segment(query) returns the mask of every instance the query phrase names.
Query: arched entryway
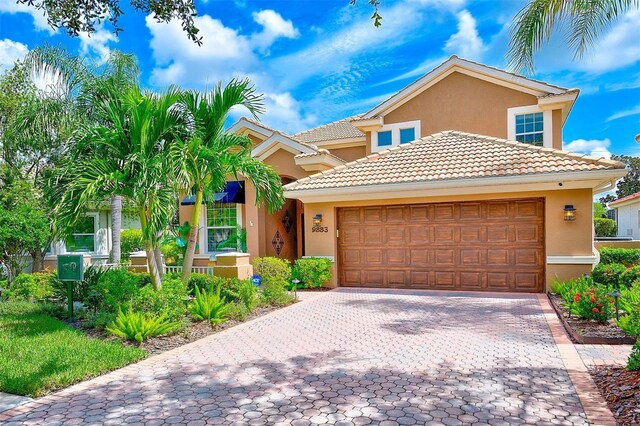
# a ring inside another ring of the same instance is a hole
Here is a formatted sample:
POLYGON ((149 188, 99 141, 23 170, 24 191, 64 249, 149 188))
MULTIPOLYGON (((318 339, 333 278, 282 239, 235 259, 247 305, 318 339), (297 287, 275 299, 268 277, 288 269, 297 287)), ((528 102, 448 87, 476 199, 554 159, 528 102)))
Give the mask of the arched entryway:
MULTIPOLYGON (((292 262, 303 255, 301 251, 303 248, 301 220, 302 214, 302 205, 299 200, 291 199, 286 199, 283 207, 278 211, 267 215, 265 224, 266 240, 266 255, 283 259, 287 259, 292 262)), ((285 185, 295 180, 293 178, 281 176, 282 184, 285 185)))

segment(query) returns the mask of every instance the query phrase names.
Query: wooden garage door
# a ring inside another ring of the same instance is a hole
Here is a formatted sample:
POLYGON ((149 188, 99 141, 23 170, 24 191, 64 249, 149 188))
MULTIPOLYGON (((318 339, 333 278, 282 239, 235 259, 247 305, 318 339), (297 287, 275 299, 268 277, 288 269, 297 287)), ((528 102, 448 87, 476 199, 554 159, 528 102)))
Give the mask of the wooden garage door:
POLYGON ((360 207, 338 209, 338 257, 339 281, 341 286, 503 291, 526 292, 541 292, 544 286, 544 200, 531 199, 360 207))

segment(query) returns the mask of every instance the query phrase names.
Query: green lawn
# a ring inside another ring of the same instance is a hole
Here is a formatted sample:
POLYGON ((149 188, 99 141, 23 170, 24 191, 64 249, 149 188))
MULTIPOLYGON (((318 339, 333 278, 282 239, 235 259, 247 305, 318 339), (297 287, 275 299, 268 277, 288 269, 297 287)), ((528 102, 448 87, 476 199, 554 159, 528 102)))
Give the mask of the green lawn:
POLYGON ((126 346, 116 341, 105 341, 89 338, 83 333, 68 326, 63 322, 40 313, 37 305, 18 302, 0 302, 0 391, 36 397, 118 368, 144 357, 145 353, 140 349, 126 346))

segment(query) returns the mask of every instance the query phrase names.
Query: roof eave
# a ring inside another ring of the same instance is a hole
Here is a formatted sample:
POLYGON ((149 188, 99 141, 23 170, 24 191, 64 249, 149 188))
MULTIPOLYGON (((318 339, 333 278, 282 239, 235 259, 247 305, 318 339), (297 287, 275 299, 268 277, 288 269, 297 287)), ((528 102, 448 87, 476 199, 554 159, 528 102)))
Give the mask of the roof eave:
POLYGON ((414 182, 352 186, 337 188, 305 189, 295 190, 295 182, 285 186, 285 197, 299 199, 305 202, 320 202, 388 199, 426 197, 440 195, 452 195, 552 190, 587 188, 596 189, 612 185, 619 179, 627 174, 626 169, 611 169, 590 171, 550 173, 527 175, 473 178, 469 179, 455 179, 427 182, 414 182))

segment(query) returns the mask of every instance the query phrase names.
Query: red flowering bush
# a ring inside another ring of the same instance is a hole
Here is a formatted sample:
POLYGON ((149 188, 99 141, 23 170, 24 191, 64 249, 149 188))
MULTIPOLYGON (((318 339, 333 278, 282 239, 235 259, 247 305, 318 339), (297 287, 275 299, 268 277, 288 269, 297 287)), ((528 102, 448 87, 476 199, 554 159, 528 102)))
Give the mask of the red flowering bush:
POLYGON ((593 287, 575 294, 571 306, 572 313, 582 318, 596 321, 604 323, 613 317, 614 308, 613 301, 606 288, 600 287, 593 287))

